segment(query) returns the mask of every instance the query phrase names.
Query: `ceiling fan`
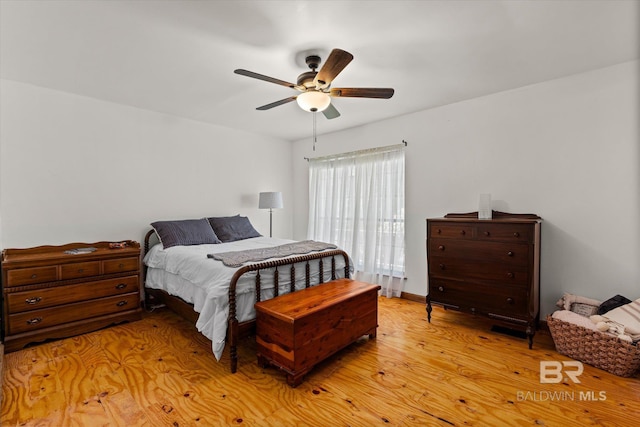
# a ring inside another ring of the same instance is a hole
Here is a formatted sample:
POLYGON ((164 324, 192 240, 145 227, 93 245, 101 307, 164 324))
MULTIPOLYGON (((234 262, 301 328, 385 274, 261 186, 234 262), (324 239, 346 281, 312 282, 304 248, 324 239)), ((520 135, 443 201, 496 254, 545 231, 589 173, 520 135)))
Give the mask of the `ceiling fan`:
POLYGON ((233 70, 237 74, 258 79, 288 87, 303 92, 298 95, 290 97, 258 107, 257 110, 267 110, 296 100, 298 104, 303 110, 311 112, 322 112, 328 120, 341 116, 331 102, 331 98, 345 97, 390 99, 394 93, 394 89, 390 88, 329 88, 336 76, 353 60, 353 55, 341 49, 333 49, 321 69, 316 71, 322 59, 316 55, 306 56, 306 63, 311 70, 303 73, 298 76, 296 84, 242 69, 233 70))

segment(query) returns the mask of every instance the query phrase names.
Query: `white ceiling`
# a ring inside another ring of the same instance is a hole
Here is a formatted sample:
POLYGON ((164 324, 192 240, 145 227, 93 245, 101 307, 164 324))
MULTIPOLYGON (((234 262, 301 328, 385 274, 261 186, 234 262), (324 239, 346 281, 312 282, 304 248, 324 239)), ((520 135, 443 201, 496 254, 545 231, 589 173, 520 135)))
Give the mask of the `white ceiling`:
POLYGON ((351 52, 355 58, 334 81, 332 87, 393 87, 397 91, 390 100, 342 98, 333 101, 342 116, 331 121, 318 114, 318 134, 332 132, 388 118, 640 58, 640 1, 577 1, 233 1, 78 1, 0 1, 0 73, 2 78, 294 141, 311 136, 312 116, 293 103, 258 112, 254 108, 299 93, 291 89, 232 73, 238 67, 295 83, 297 76, 307 70, 303 52, 319 52, 324 60, 331 49, 337 47, 351 52))

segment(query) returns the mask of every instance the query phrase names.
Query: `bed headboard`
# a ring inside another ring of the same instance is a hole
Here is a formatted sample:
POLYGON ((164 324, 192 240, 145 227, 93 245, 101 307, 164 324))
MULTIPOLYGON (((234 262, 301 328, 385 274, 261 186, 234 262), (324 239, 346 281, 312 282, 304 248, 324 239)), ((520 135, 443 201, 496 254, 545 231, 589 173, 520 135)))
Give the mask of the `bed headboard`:
POLYGON ((144 257, 151 247, 156 244, 160 242, 159 238, 156 233, 154 229, 150 229, 146 234, 144 238, 143 254, 142 256, 144 257))

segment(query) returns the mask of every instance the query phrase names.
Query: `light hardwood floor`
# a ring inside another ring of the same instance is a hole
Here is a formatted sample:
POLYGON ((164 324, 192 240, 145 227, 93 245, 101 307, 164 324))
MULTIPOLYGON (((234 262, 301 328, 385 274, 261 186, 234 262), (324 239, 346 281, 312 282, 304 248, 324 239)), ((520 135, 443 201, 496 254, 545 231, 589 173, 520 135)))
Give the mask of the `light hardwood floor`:
POLYGON ((378 337, 371 342, 366 337, 317 366, 296 389, 287 386, 284 374, 272 368, 262 369, 256 364, 253 341, 245 340, 240 347, 239 373, 230 374, 227 351, 218 363, 211 354, 209 342, 190 325, 165 309, 146 315, 143 320, 60 341, 48 343, 5 355, 1 426, 230 426, 367 426, 378 425, 411 426, 505 426, 510 425, 577 426, 595 425, 618 426, 638 425, 640 418, 640 378, 621 378, 587 365, 577 384, 568 379, 558 384, 540 384, 540 361, 572 360, 555 352, 551 337, 538 332, 530 351, 525 340, 489 331, 491 325, 480 318, 434 308, 432 323, 427 323, 424 305, 406 300, 380 298, 378 337))

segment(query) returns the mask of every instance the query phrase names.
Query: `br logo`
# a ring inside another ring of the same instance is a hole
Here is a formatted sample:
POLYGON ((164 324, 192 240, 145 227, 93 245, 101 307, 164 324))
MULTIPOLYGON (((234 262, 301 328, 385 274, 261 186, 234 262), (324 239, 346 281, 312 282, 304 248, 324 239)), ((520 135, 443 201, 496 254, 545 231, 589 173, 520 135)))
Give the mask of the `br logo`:
POLYGON ((574 383, 580 383, 579 377, 583 372, 584 368, 582 363, 578 361, 540 361, 540 383, 558 383, 562 382, 565 375, 574 383))

